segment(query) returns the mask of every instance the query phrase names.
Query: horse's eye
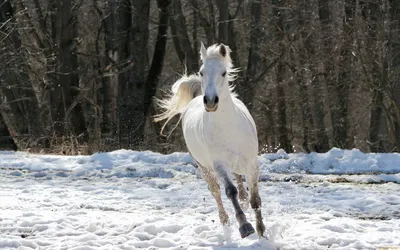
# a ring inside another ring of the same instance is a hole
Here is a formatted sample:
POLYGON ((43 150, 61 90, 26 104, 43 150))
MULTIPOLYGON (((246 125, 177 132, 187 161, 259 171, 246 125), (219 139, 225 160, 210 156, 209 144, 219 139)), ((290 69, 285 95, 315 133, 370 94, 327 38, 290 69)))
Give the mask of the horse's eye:
POLYGON ((222 75, 222 77, 225 77, 226 75, 226 70, 222 75))
POLYGON ((198 73, 202 76, 203 76, 203 73, 201 72, 198 73))

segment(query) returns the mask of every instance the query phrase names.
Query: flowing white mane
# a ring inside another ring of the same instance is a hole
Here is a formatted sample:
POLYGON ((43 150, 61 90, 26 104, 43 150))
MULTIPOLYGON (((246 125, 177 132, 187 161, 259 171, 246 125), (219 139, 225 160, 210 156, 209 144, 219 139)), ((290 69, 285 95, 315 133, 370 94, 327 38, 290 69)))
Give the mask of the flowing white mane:
MULTIPOLYGON (((201 91, 201 79, 197 74, 193 74, 188 76, 185 73, 181 78, 174 83, 171 88, 171 92, 165 98, 161 99, 155 98, 156 103, 163 111, 161 114, 155 115, 155 120, 156 122, 167 119, 166 120, 162 127, 161 134, 168 123, 175 115, 182 114, 185 110, 189 102, 195 97, 202 94, 201 91)), ((181 120, 179 119, 170 133, 172 133, 181 120)))

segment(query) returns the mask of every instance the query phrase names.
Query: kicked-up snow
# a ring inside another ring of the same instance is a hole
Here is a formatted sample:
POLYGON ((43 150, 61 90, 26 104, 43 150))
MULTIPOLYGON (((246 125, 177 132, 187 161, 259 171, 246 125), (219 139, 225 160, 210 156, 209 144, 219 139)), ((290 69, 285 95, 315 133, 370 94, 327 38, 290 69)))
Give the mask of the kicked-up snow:
MULTIPOLYGON (((47 249, 51 250, 64 249, 86 250, 93 249, 189 249, 193 250, 260 249, 400 249, 400 154, 365 154, 356 149, 352 150, 333 149, 324 154, 287 154, 281 150, 275 154, 264 154, 258 157, 261 171, 260 182, 260 194, 263 204, 263 215, 268 239, 260 239, 254 234, 244 239, 240 238, 232 207, 222 191, 225 208, 230 216, 231 227, 223 229, 219 221, 217 206, 205 183, 191 164, 191 157, 185 153, 163 155, 148 151, 142 152, 123 150, 86 156, 67 156, 39 155, 17 152, 0 151, 0 249, 47 249), (227 242, 223 231, 230 235, 231 240, 227 242)), ((245 213, 249 220, 254 225, 254 214, 250 207, 245 213)))

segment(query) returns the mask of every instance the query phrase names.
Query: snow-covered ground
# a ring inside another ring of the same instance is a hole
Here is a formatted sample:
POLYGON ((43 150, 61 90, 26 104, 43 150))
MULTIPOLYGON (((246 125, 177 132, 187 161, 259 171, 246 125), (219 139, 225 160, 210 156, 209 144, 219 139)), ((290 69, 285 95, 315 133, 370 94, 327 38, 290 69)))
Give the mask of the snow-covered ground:
MULTIPOLYGON (((357 150, 345 150, 333 149, 326 154, 287 154, 282 151, 275 154, 263 154, 259 158, 261 172, 260 181, 260 193, 263 203, 263 214, 268 240, 252 235, 245 239, 240 238, 231 205, 223 194, 224 204, 231 217, 231 243, 225 242, 223 230, 219 222, 216 204, 205 184, 191 164, 191 158, 185 153, 163 155, 151 152, 139 152, 123 150, 86 156, 63 156, 39 155, 17 152, 0 152, 0 249, 81 249, 189 249, 193 250, 260 249, 381 249, 400 249, 400 154, 365 154, 357 150)), ((254 224, 253 212, 249 209, 246 214, 250 222, 254 224)))

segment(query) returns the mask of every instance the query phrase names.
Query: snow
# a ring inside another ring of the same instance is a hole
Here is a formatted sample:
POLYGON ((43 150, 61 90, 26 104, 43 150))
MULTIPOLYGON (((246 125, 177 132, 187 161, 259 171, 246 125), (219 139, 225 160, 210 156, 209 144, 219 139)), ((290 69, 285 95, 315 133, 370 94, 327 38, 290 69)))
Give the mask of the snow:
MULTIPOLYGON (((126 150, 119 150, 107 153, 99 153, 89 156, 61 156, 32 154, 20 152, 0 151, 0 249, 124 249, 188 249, 192 250, 263 249, 372 249, 385 248, 400 249, 400 155, 395 153, 379 154, 365 154, 356 149, 342 150, 335 148, 324 154, 288 154, 282 150, 274 154, 264 154, 259 156, 261 174, 259 187, 263 205, 263 216, 268 239, 258 239, 256 233, 241 240, 231 203, 223 196, 224 205, 230 217, 230 226, 223 228, 219 222, 217 207, 205 183, 200 177, 189 155, 185 153, 176 153, 164 155, 148 151, 141 152, 126 150)), ((245 213, 251 224, 255 222, 253 211, 249 209, 245 213)))
POLYGON ((347 150, 342 150, 335 148, 326 153, 309 153, 311 154, 300 153, 287 155, 284 151, 279 151, 275 154, 265 154, 260 157, 261 168, 265 173, 272 172, 288 173, 299 172, 318 174, 349 174, 372 173, 399 173, 400 169, 400 154, 394 153, 372 153, 366 154, 357 149, 347 150))

